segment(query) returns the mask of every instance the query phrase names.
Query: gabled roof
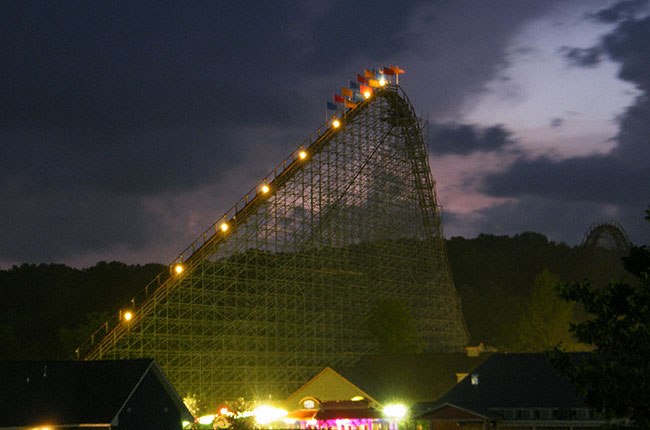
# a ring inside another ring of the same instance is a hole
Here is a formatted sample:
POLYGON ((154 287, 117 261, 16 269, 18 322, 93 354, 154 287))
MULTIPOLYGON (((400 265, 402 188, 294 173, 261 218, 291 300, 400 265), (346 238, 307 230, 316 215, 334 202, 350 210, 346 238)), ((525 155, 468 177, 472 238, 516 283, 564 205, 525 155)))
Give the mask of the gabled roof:
MULTIPOLYGON (((549 363, 545 354, 494 354, 470 373, 478 376, 478 385, 473 385, 469 376, 455 386, 430 407, 430 412, 447 405, 451 405, 483 415, 491 415, 490 410, 501 408, 582 408, 586 407, 582 398, 578 396, 573 385, 549 363)), ((576 361, 586 353, 572 354, 576 361)))
POLYGON ((464 353, 424 353, 420 354, 380 354, 364 356, 354 367, 346 368, 334 368, 337 372, 384 405, 396 401, 409 404, 437 400, 457 383, 456 373, 469 373, 489 357, 491 353, 484 353, 477 357, 469 357, 464 353))
POLYGON ((177 394, 155 361, 151 359, 132 360, 82 361, 10 361, 0 362, 0 426, 5 427, 31 426, 46 423, 69 424, 112 424, 146 374, 153 372, 164 389, 184 415, 190 416, 177 394))
POLYGON ((284 406, 291 410, 299 407, 299 402, 306 397, 312 397, 320 402, 348 400, 355 396, 361 396, 370 401, 374 406, 379 404, 369 393, 364 391, 331 367, 326 367, 313 377, 301 387, 284 400, 284 406))

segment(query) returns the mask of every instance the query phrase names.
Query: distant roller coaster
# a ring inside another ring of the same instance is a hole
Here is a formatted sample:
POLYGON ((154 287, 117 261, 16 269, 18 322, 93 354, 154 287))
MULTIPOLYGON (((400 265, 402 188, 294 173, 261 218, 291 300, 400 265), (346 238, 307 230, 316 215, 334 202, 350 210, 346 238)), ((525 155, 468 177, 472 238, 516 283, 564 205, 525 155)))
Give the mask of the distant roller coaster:
POLYGON ((598 222, 591 225, 585 235, 582 242, 582 246, 589 247, 589 246, 602 248, 623 253, 630 249, 631 243, 622 225, 617 222, 612 220, 613 221, 598 222))
POLYGON ((420 123, 402 88, 391 84, 376 90, 371 97, 338 114, 339 124, 328 123, 286 159, 170 264, 170 272, 161 274, 130 302, 129 318, 108 320, 91 338, 77 349, 77 356, 84 359, 155 358, 181 394, 192 393, 209 404, 225 399, 285 397, 326 365, 351 365, 363 354, 376 351, 363 324, 377 298, 396 298, 405 301, 416 321, 419 334, 431 350, 459 350, 467 343, 468 335, 449 269, 441 227, 441 216, 420 123))

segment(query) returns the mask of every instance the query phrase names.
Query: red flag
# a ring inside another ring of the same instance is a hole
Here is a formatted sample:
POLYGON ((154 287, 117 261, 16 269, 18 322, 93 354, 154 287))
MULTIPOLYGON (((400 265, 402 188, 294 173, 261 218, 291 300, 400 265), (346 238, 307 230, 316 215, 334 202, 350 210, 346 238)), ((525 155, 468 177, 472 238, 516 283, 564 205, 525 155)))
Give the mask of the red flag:
POLYGON ((363 76, 359 74, 357 76, 357 81, 362 84, 367 84, 367 79, 363 76))
POLYGON ((373 91, 371 87, 365 85, 361 85, 360 87, 360 91, 366 98, 370 96, 371 96, 373 91), (367 95, 365 94, 368 93, 367 95))
POLYGON ((396 75, 405 73, 405 70, 399 68, 399 67, 392 65, 390 67, 391 69, 396 75))
POLYGON ((383 69, 383 73, 386 75, 394 75, 396 74, 394 70, 392 68, 388 67, 384 67, 383 69))
POLYGON ((344 97, 341 96, 337 94, 335 94, 334 97, 334 101, 337 103, 344 103, 345 101, 344 97))

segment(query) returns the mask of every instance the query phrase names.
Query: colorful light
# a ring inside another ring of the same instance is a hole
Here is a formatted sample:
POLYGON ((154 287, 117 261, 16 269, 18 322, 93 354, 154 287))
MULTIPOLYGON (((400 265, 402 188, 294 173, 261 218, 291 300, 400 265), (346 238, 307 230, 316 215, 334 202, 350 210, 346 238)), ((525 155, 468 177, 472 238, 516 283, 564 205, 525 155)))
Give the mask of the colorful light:
POLYGON ((300 159, 305 159, 307 157, 307 153, 304 151, 300 151, 299 156, 300 159))
POLYGON ((262 194, 263 193, 265 194, 269 192, 270 188, 266 184, 261 187, 262 194))
POLYGON ((369 91, 365 91, 364 93, 364 97, 367 99, 371 96, 371 92, 369 91))
POLYGON ((226 224, 225 222, 220 225, 220 229, 224 232, 226 232, 227 231, 229 227, 227 223, 226 224))
POLYGON ((332 123, 332 125, 334 128, 338 128, 340 125, 340 121, 338 119, 334 119, 332 123))
POLYGON ((181 264, 176 264, 174 268, 174 270, 176 273, 177 274, 181 274, 183 272, 184 268, 181 264))
POLYGON ((126 311, 123 315, 123 317, 125 321, 129 321, 133 318, 133 314, 129 311, 126 311))

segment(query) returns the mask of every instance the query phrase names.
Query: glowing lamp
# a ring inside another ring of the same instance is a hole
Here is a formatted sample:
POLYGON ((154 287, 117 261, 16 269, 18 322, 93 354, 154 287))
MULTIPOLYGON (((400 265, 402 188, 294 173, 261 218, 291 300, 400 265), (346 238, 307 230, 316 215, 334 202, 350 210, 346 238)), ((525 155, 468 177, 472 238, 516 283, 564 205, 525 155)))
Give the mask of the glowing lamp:
POLYGON ((392 404, 384 406, 383 412, 386 417, 400 419, 406 416, 407 410, 406 406, 402 404, 392 404))
POLYGON ((215 415, 206 415, 198 418, 198 423, 201 424, 212 424, 215 418, 215 415))
POLYGON ((262 425, 285 418, 289 414, 286 410, 269 406, 258 406, 253 412, 253 414, 257 423, 262 425))
POLYGON ((264 193, 264 194, 269 192, 270 189, 267 184, 263 185, 261 189, 262 193, 264 193))
POLYGON ((307 153, 304 151, 300 151, 299 156, 300 159, 305 159, 307 157, 307 153))
POLYGON ((123 315, 124 320, 126 321, 130 321, 133 317, 133 316, 132 312, 128 311, 126 311, 123 315))
POLYGON ((371 92, 369 91, 365 91, 364 93, 364 97, 367 99, 371 96, 371 92))
POLYGON ((313 400, 309 399, 303 402, 303 407, 306 409, 313 409, 315 405, 315 403, 313 400))
POLYGON ((220 225, 220 229, 224 232, 226 232, 227 231, 229 227, 227 223, 226 224, 225 222, 220 225))
POLYGON ((338 128, 340 125, 340 121, 338 119, 334 119, 332 123, 332 125, 334 128, 338 128))
POLYGON ((176 274, 180 274, 182 273, 184 269, 182 265, 180 264, 176 264, 174 268, 174 272, 175 270, 176 274))
POLYGON ((384 77, 380 78, 379 82, 380 86, 384 86, 386 85, 386 81, 384 77))

